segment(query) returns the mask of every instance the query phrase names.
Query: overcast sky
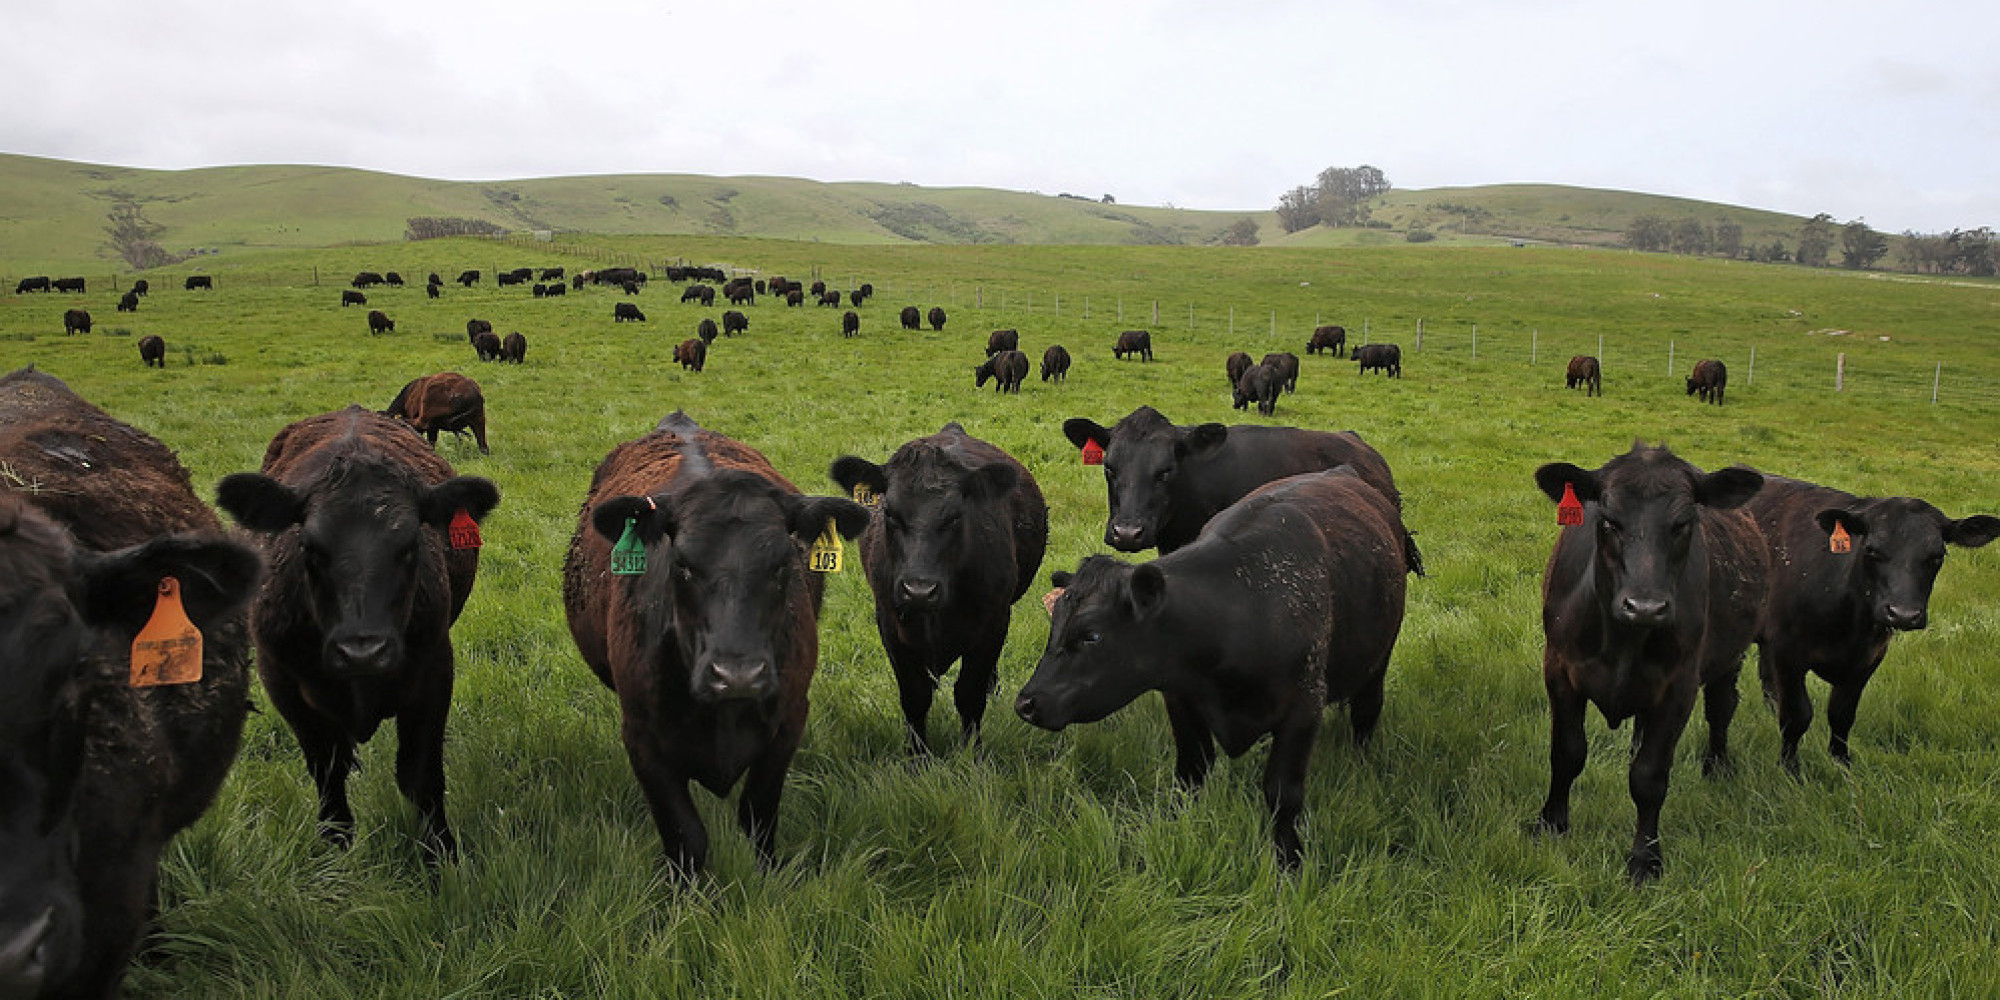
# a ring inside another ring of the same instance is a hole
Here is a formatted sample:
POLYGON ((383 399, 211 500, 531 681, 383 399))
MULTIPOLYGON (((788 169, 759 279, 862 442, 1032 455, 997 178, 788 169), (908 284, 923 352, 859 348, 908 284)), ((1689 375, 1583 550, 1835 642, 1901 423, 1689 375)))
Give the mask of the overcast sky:
POLYGON ((2000 224, 2000 4, 1989 0, 1682 0, 1668 4, 1586 0, 1149 0, 965 4, 942 0, 463 2, 233 0, 44 2, 0 33, 0 151, 158 169, 256 163, 336 164, 451 180, 648 172, 773 175, 1062 192, 1200 209, 1262 210, 1327 166, 1378 166, 1399 189, 1539 181, 1666 194, 1927 232, 2000 224))

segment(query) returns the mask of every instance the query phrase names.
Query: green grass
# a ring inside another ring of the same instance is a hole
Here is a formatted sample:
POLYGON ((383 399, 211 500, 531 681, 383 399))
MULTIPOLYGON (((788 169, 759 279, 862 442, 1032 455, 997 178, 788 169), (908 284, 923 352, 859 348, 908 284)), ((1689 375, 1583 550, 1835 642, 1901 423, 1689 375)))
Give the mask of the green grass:
POLYGON ((455 631, 460 673, 446 752, 451 810, 468 855, 429 884, 413 843, 417 820, 392 788, 392 731, 367 744, 354 786, 359 842, 345 854, 320 845, 297 745, 273 712, 251 716, 243 752, 217 807, 168 851, 158 931, 126 990, 144 997, 1053 996, 1993 996, 1999 989, 1999 829, 2000 565, 1992 551, 1953 552, 1938 584, 1929 631, 1898 638, 1860 710, 1852 772, 1827 761, 1823 722, 1808 736, 1802 782, 1778 768, 1776 727, 1746 669, 1734 778, 1700 780, 1691 725, 1663 818, 1667 874, 1643 892, 1624 883, 1626 739, 1595 721, 1570 836, 1538 841, 1521 833, 1546 788, 1547 710, 1539 679, 1539 576, 1556 527, 1529 473, 1549 459, 1597 465, 1639 438, 1666 442, 1704 468, 1739 462, 1862 491, 1926 496, 1954 516, 1994 510, 2000 285, 1902 281, 1645 255, 1528 248, 1201 249, 853 246, 711 237, 623 237, 552 243, 464 241, 246 253, 214 261, 215 293, 184 293, 172 268, 134 316, 115 315, 108 285, 83 299, 110 335, 62 336, 60 296, 0 296, 0 369, 33 362, 178 450, 201 488, 256 465, 270 436, 292 419, 357 401, 379 409, 414 375, 456 368, 486 387, 492 456, 449 438, 440 451, 501 487, 473 597, 455 631), (1351 363, 1309 356, 1278 421, 1360 431, 1393 465, 1433 575, 1413 582, 1377 743, 1355 752, 1343 714, 1329 713, 1308 784, 1303 870, 1277 872, 1257 788, 1263 750, 1224 764, 1199 796, 1174 789, 1165 715, 1151 696, 1105 722, 1053 735, 1020 724, 1007 704, 1038 658, 1048 624, 1031 598, 1018 609, 983 744, 911 764, 858 563, 828 586, 813 717, 786 789, 775 870, 759 870, 727 804, 697 792, 715 839, 711 876, 687 887, 664 877, 657 838, 618 742, 616 705, 574 654, 559 607, 559 567, 592 467, 675 407, 762 450, 803 489, 828 491, 827 463, 849 451, 878 460, 952 419, 1023 460, 1051 503, 1049 573, 1102 550, 1103 484, 1060 435, 1066 416, 1111 420, 1147 402, 1181 422, 1256 420, 1228 409, 1221 366, 1229 350, 1298 350, 1316 320, 1405 346, 1404 379, 1358 378, 1351 363), (336 306, 344 277, 364 268, 414 274, 602 260, 712 262, 878 287, 857 340, 838 337, 838 311, 758 301, 748 336, 716 342, 705 374, 682 374, 669 352, 706 315, 659 281, 638 297, 649 323, 613 325, 604 289, 539 302, 520 289, 370 290, 399 332, 370 339, 361 310, 336 306), (1077 357, 1068 384, 1002 397, 970 385, 988 329, 1015 326, 1029 355, 1059 340, 1077 357), (525 367, 476 365, 462 336, 470 316, 529 337, 525 367), (1730 405, 1700 407, 1679 384, 1695 358, 1731 364, 1730 405), (1605 398, 1563 390, 1562 363, 1604 337, 1605 398), (1113 362, 1116 331, 1152 325, 1158 361, 1113 362), (898 331, 893 314, 905 304, 948 308, 944 333, 898 331), (166 337, 171 368, 142 370, 133 343, 146 332, 166 337), (1848 392, 1830 392, 1836 354, 1846 353, 1848 392), (183 365, 185 346, 228 363, 183 365))

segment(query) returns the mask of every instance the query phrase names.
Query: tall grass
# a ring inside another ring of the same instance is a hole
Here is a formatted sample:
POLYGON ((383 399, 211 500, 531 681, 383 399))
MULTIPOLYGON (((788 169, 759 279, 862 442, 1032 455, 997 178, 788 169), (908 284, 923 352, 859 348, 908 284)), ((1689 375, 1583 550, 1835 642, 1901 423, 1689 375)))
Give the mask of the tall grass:
MULTIPOLYGON (((178 450, 205 492, 225 473, 255 468, 270 436, 291 420, 356 401, 380 409, 411 376, 457 368, 485 386, 493 455, 447 437, 440 451, 501 487, 474 594, 455 632, 460 676, 446 747, 450 805, 467 857, 430 879, 416 853, 416 818, 393 789, 390 731, 365 746, 354 790, 359 839, 345 854, 320 844, 298 747, 274 713, 256 714, 221 802, 169 849, 156 937, 127 982, 131 996, 520 997, 675 996, 1990 996, 2000 991, 2000 857, 1995 856, 2000 568, 1991 552, 1953 552, 1941 577, 1928 631, 1898 638, 1860 710, 1852 771, 1831 765, 1815 727, 1798 782, 1778 768, 1775 724, 1746 669, 1734 777, 1704 782, 1684 746, 1663 818, 1667 871, 1659 885, 1633 892, 1622 871, 1633 818, 1623 775, 1627 736, 1594 723, 1571 835, 1547 841, 1523 835, 1547 782, 1547 711, 1539 680, 1539 575, 1556 527, 1528 473, 1548 459, 1595 465, 1644 437, 1712 469, 1735 461, 1865 492, 1925 496, 1955 516, 1994 511, 2000 419, 1980 388, 1999 375, 2000 286, 1929 284, 1614 253, 1500 249, 1259 250, 845 247, 766 241, 633 238, 592 244, 595 252, 722 263, 878 287, 858 339, 839 337, 839 310, 757 303, 748 336, 718 341, 699 376, 671 364, 670 349, 706 315, 657 281, 638 297, 649 323, 612 324, 613 290, 534 301, 524 289, 370 290, 399 332, 371 339, 360 309, 339 310, 337 274, 578 263, 556 248, 477 241, 352 247, 247 258, 202 296, 163 273, 124 337, 62 337, 56 296, 0 297, 0 368, 33 362, 178 450), (1357 752, 1342 714, 1331 712, 1311 770, 1300 873, 1277 872, 1257 786, 1263 751, 1224 764, 1198 796, 1174 788, 1165 715, 1151 698, 1102 723, 1051 735, 1018 723, 1005 704, 1038 658, 1048 624, 1031 598, 1018 609, 983 743, 912 763, 858 563, 828 586, 812 721, 786 788, 775 869, 759 870, 726 802, 696 794, 715 837, 711 875, 686 885, 665 876, 655 833, 619 745, 616 705, 574 654, 560 610, 558 569, 593 464, 674 408, 760 449, 805 490, 832 491, 824 469, 843 452, 878 459, 953 419, 1024 461, 1051 504, 1050 572, 1102 550, 1102 473, 1079 464, 1059 427, 1071 415, 1109 422, 1145 402, 1181 422, 1257 420, 1229 410, 1221 364, 1228 351, 1300 350, 1315 318, 1404 344, 1404 379, 1359 378, 1351 362, 1308 356, 1279 422, 1359 431, 1391 461, 1433 575, 1414 582, 1377 742, 1357 752), (1061 341, 1078 359, 1065 386, 1030 382, 1017 398, 973 389, 970 373, 994 327, 1016 327, 1029 354, 1061 341), (1669 340, 1682 376, 1697 357, 1758 358, 1754 385, 1733 378, 1727 407, 1700 407, 1664 369, 1669 340), (462 332, 471 316, 529 337, 526 366, 476 365, 462 332), (1939 362, 1966 380, 1956 397, 1868 383, 1872 370, 1929 371, 1939 362), (1607 339, 1603 399, 1564 391, 1561 363, 1607 339), (1148 325, 1159 299, 1155 363, 1112 361, 1115 332, 1148 325), (944 333, 897 330, 896 309, 945 305, 944 333), (143 370, 132 345, 145 332, 167 338, 171 368, 143 370), (1834 354, 1849 354, 1850 392, 1830 392, 1834 354), (181 365, 188 343, 229 363, 181 365)), ((85 305, 112 315, 109 288, 85 305)))

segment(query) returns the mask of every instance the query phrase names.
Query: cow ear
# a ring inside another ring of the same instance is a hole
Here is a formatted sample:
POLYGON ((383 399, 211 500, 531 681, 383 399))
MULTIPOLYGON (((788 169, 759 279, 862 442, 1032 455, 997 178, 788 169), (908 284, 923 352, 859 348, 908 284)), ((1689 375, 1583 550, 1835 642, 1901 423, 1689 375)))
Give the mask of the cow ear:
POLYGON ((789 532, 803 543, 809 544, 824 533, 829 519, 833 521, 836 532, 842 537, 851 539, 866 529, 870 519, 869 509, 844 497, 806 496, 788 496, 785 502, 789 532))
POLYGON ((673 533, 675 525, 670 509, 649 497, 639 496, 619 496, 599 503, 591 512, 592 527, 603 537, 614 544, 622 539, 627 520, 634 521, 639 541, 643 544, 650 545, 673 533))
POLYGON ((1002 462, 992 462, 972 469, 961 482, 962 495, 968 500, 981 501, 997 499, 1005 496, 1013 490, 1019 481, 1017 470, 1013 465, 1002 462))
POLYGON ((1189 429, 1181 438, 1175 450, 1180 457, 1199 456, 1221 447, 1227 438, 1228 432, 1227 426, 1220 423, 1205 423, 1189 429))
POLYGON ((1577 499, 1586 503, 1601 500, 1601 480, 1597 472, 1586 470, 1569 463, 1548 463, 1538 468, 1534 474, 1537 485, 1552 501, 1560 502, 1564 495, 1566 485, 1573 488, 1577 499))
POLYGON ((1762 474, 1739 464, 1705 475, 1696 484, 1695 495, 1697 502, 1713 509, 1733 509, 1750 500, 1763 486, 1762 474))
POLYGON ((2000 536, 2000 518, 1986 515, 1973 515, 1965 518, 1949 522, 1944 533, 1945 540, 1952 544, 1970 548, 1982 547, 2000 536))
POLYGON ((1065 420, 1063 426, 1064 434, 1073 445, 1080 449, 1088 442, 1093 440, 1097 442, 1100 448, 1108 448, 1110 441, 1110 432, 1094 421, 1080 417, 1065 420))
POLYGON ((1136 618, 1143 621, 1159 611, 1165 600, 1166 581, 1163 573, 1152 562, 1136 566, 1130 577, 1130 595, 1136 618))
POLYGON ((1067 588, 1073 580, 1074 574, 1069 571, 1058 570, 1050 573, 1050 580, 1052 587, 1059 589, 1067 588))
POLYGON ((499 502, 499 491, 491 481, 481 477, 459 476, 428 489, 419 502, 420 518, 424 523, 434 527, 443 528, 448 526, 459 510, 464 510, 476 521, 482 521, 499 502))
POLYGON ((880 466, 856 456, 848 455, 836 459, 830 466, 829 475, 848 495, 852 496, 856 485, 864 485, 878 497, 888 493, 888 482, 885 470, 880 466))
POLYGON ((263 566, 258 553, 240 543, 216 536, 176 535, 105 554, 81 552, 77 555, 81 589, 77 603, 83 617, 94 624, 136 634, 145 624, 154 609, 162 578, 172 576, 178 581, 183 608, 198 628, 204 628, 243 605, 252 596, 263 566))
POLYGON ((1831 535, 1836 526, 1843 527, 1849 535, 1856 536, 1866 534, 1868 529, 1866 519, 1859 511, 1849 508, 1827 508, 1819 511, 1815 516, 1815 520, 1822 530, 1831 535))
POLYGON ((281 532, 302 521, 305 515, 304 497, 277 481, 257 473, 240 473, 227 476, 218 483, 216 503, 244 528, 265 532, 281 532))

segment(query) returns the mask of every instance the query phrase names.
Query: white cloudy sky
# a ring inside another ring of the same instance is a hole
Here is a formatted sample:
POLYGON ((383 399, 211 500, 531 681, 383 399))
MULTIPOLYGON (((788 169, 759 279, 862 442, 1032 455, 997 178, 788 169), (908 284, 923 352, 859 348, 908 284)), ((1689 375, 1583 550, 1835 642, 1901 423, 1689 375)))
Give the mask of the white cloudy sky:
POLYGON ((1115 195, 1121 202, 1213 209, 1262 209, 1327 166, 1377 165, 1400 188, 1544 181, 1685 196, 1921 232, 2000 224, 2000 3, 1984 0, 1681 0, 1669 4, 1590 0, 1007 0, 985 5, 938 0, 584 0, 576 2, 381 0, 92 0, 44 4, 0 33, 0 151, 163 169, 247 163, 337 164, 454 180, 635 172, 778 175, 1115 195))

